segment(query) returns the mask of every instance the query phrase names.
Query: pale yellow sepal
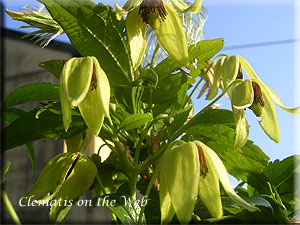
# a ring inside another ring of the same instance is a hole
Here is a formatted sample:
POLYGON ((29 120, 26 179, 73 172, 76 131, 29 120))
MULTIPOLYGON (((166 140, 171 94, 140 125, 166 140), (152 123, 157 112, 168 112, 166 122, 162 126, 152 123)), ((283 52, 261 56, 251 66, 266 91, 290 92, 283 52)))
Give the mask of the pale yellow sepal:
MULTIPOLYGON (((202 143, 202 148, 205 153, 206 159, 206 160, 210 159, 210 162, 213 162, 214 168, 223 187, 225 191, 231 199, 237 203, 241 206, 252 212, 259 210, 258 208, 250 204, 237 195, 231 185, 226 168, 224 166, 221 160, 216 153, 207 146, 202 143)), ((198 143, 199 145, 199 142, 195 142, 198 143)))
POLYGON ((236 78, 238 74, 239 66, 239 59, 236 55, 232 56, 225 57, 222 67, 221 66, 222 79, 224 86, 224 88, 227 88, 236 78))
POLYGON ((182 66, 188 66, 189 62, 189 60, 186 40, 182 24, 181 25, 180 19, 175 9, 169 4, 165 2, 164 1, 164 5, 166 10, 168 14, 165 20, 161 24, 158 29, 155 30, 156 35, 159 42, 171 57, 176 61, 182 66))
POLYGON ((252 81, 250 79, 246 79, 246 80, 234 87, 233 88, 231 94, 231 102, 234 108, 235 107, 237 109, 245 109, 251 106, 253 102, 254 98, 254 93, 252 85, 252 81))
POLYGON ((101 101, 100 100, 101 107, 104 112, 105 116, 109 118, 110 117, 109 112, 110 94, 110 86, 109 81, 105 73, 101 67, 98 61, 95 57, 91 57, 93 58, 94 66, 97 78, 97 88, 96 88, 101 101))
POLYGON ((261 81, 256 79, 251 79, 255 82, 260 85, 263 98, 265 104, 263 108, 262 109, 262 120, 260 121, 259 122, 261 126, 264 131, 269 137, 271 139, 277 143, 281 142, 280 141, 280 135, 277 117, 275 108, 271 97, 267 88, 261 81))
POLYGON ((221 69, 223 65, 225 58, 226 57, 223 57, 217 61, 214 71, 214 73, 213 84, 210 92, 206 99, 207 100, 211 100, 215 98, 218 93, 218 89, 220 85, 222 76, 222 69, 221 69))
POLYGON ((66 133, 70 125, 72 117, 71 119, 72 114, 71 116, 72 111, 71 106, 68 101, 66 97, 66 95, 64 91, 62 82, 63 78, 63 77, 61 74, 60 81, 60 94, 61 108, 63 120, 63 123, 66 133))
POLYGON ((202 7, 202 0, 195 0, 193 4, 185 10, 183 11, 186 12, 190 12, 194 14, 198 14, 200 11, 202 7))
POLYGON ((125 10, 116 3, 115 2, 116 14, 116 18, 117 20, 121 20, 123 16, 124 15, 128 12, 125 10))
POLYGON ((262 85, 260 86, 265 86, 265 87, 269 93, 270 96, 273 102, 286 111, 293 114, 297 114, 300 113, 300 106, 294 108, 290 108, 285 106, 284 105, 274 91, 269 87, 262 82, 254 70, 248 62, 241 56, 239 56, 239 59, 242 67, 248 75, 250 78, 255 79, 260 81, 262 85))
MULTIPOLYGON (((171 199, 172 207, 170 207, 167 201, 161 206, 168 207, 169 210, 162 208, 162 211, 167 210, 164 214, 164 218, 168 220, 171 216, 171 212, 168 212, 173 208, 175 212, 180 223, 188 223, 191 219, 195 204, 198 191, 199 180, 200 172, 200 168, 198 155, 196 146, 193 143, 189 142, 173 148, 169 152, 164 159, 162 163, 161 172, 164 180, 162 184, 166 186, 166 189, 171 199)), ((168 201, 168 199, 164 200, 168 201)))
POLYGON ((128 13, 126 20, 126 25, 127 33, 129 41, 131 57, 134 69, 135 70, 138 68, 142 61, 143 57, 146 47, 147 43, 146 38, 146 25, 143 21, 142 17, 139 14, 139 10, 140 9, 136 8, 135 9, 128 13))
MULTIPOLYGON (((165 170, 165 163, 163 163, 160 172, 160 187, 159 194, 160 200, 161 218, 161 224, 167 224, 171 222, 173 217, 175 214, 175 212, 173 208, 171 198, 169 194, 167 184, 164 182, 166 182, 165 173, 161 171, 165 170)), ((166 158, 168 154, 169 153, 167 153, 166 158)))
POLYGON ((208 172, 204 179, 201 175, 200 177, 199 186, 199 196, 201 200, 212 216, 216 218, 221 218, 223 214, 219 183, 220 183, 218 175, 215 168, 214 163, 210 157, 209 156, 206 149, 209 148, 201 142, 197 141, 193 142, 199 146, 200 146, 203 151, 206 163, 208 170, 208 172))
POLYGON ((248 123, 246 119, 245 111, 242 109, 237 109, 234 107, 232 107, 233 114, 235 121, 236 127, 236 131, 234 148, 238 149, 244 146, 245 143, 247 142, 249 134, 249 127, 248 123))
POLYGON ((74 57, 66 62, 63 68, 62 79, 62 83, 66 98, 71 106, 71 107, 78 106, 79 103, 82 102, 89 90, 92 77, 93 69, 93 61, 92 57, 77 57, 79 58, 74 57))

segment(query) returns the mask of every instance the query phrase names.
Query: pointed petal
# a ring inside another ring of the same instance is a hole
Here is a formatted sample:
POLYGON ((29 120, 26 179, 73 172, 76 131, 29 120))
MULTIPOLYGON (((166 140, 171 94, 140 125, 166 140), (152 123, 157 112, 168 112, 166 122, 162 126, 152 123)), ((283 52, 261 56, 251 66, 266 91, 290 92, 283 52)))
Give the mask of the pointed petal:
POLYGON ((204 179, 201 175, 200 177, 199 186, 199 196, 201 200, 208 210, 213 217, 218 218, 222 217, 223 214, 222 207, 220 191, 219 182, 219 178, 217 173, 215 169, 214 163, 211 159, 207 154, 206 149, 209 148, 209 147, 202 143, 198 141, 194 141, 197 146, 200 146, 203 151, 206 163, 208 170, 208 172, 204 179))
POLYGON ((260 121, 259 122, 261 126, 264 131, 269 137, 271 139, 277 143, 281 142, 280 141, 280 134, 279 130, 277 117, 276 113, 275 108, 268 90, 264 84, 259 80, 255 79, 253 79, 253 81, 259 84, 261 88, 262 93, 265 105, 262 109, 262 120, 260 121))
POLYGON ((115 2, 116 14, 116 18, 117 20, 121 20, 123 16, 124 15, 128 12, 125 10, 116 3, 115 2))
POLYGON ((134 69, 135 70, 138 68, 142 61, 143 57, 146 47, 147 42, 146 39, 146 25, 143 21, 141 16, 138 14, 139 10, 140 9, 136 8, 134 10, 128 13, 126 20, 126 25, 127 33, 129 41, 131 56, 132 61, 134 69))
POLYGON ((199 180, 200 172, 200 168, 197 148, 194 143, 189 142, 173 148, 169 153, 167 158, 165 160, 165 165, 162 171, 168 191, 170 195, 173 207, 180 223, 188 223, 191 219, 195 204, 198 191, 199 180))
MULTIPOLYGON (((165 159, 162 163, 160 174, 160 186, 159 193, 160 201, 161 219, 161 224, 167 224, 171 222, 175 212, 172 205, 171 199, 169 194, 167 185, 165 180, 164 173, 161 171, 165 170, 166 163, 165 159)), ((168 157, 168 153, 167 153, 165 157, 168 157)))
POLYGON ((244 109, 249 107, 252 105, 254 98, 254 93, 252 85, 252 81, 250 79, 246 79, 246 80, 236 86, 232 89, 231 96, 231 102, 234 108, 235 107, 237 109, 244 109))
POLYGON ((85 97, 89 89, 91 81, 93 70, 93 62, 92 57, 82 57, 78 58, 73 58, 67 61, 64 66, 62 75, 63 77, 62 82, 64 91, 67 99, 71 106, 78 106, 78 105, 85 97))
POLYGON ((100 65, 98 61, 95 57, 92 57, 93 59, 94 72, 96 73, 97 85, 97 89, 96 87, 97 92, 100 97, 100 103, 102 110, 107 118, 108 116, 109 118, 109 112, 110 94, 110 86, 109 81, 105 73, 100 66, 100 65))
POLYGON ((242 109, 237 109, 233 107, 232 108, 232 109, 236 125, 236 132, 235 143, 234 148, 238 149, 244 146, 245 143, 247 142, 249 134, 249 126, 246 119, 245 111, 242 109))
POLYGON ((252 212, 259 210, 258 208, 250 204, 237 195, 233 189, 229 180, 227 171, 223 164, 221 160, 215 152, 209 148, 205 148, 204 150, 205 150, 207 155, 214 164, 215 168, 216 171, 219 177, 221 183, 224 189, 231 199, 237 203, 241 206, 252 212))
POLYGON ((68 101, 65 94, 63 87, 62 80, 63 79, 61 75, 60 78, 60 94, 61 108, 63 120, 63 123, 66 133, 70 125, 71 121, 71 115, 72 111, 71 106, 68 101))
POLYGON ((100 96, 98 94, 97 90, 93 90, 87 94, 85 99, 78 105, 80 112, 87 126, 91 131, 93 134, 98 135, 102 126, 104 119, 105 114, 104 113, 101 104, 100 96))
POLYGON ((109 116, 110 87, 108 80, 105 73, 101 68, 96 58, 93 57, 93 63, 94 67, 93 72, 94 70, 91 86, 85 98, 78 106, 82 116, 85 122, 92 133, 97 136, 99 133, 102 126, 105 115, 109 116))
POLYGON ((276 94, 271 88, 266 85, 265 85, 267 88, 270 96, 273 102, 286 111, 293 114, 297 114, 300 113, 300 106, 294 108, 290 108, 285 106, 284 105, 276 94))
POLYGON ((225 58, 226 57, 222 57, 221 60, 220 58, 216 64, 214 71, 214 76, 213 83, 211 91, 207 97, 206 99, 209 100, 213 100, 211 99, 215 98, 218 93, 218 87, 219 89, 222 74, 221 69, 223 65, 225 58))
POLYGON ((43 169, 37 181, 36 182, 24 197, 31 197, 31 200, 39 199, 44 200, 51 200, 60 189, 67 173, 73 162, 75 158, 71 154, 67 153, 63 153, 56 156, 49 161, 43 169))
POLYGON ((242 67, 248 75, 250 78, 258 80, 261 82, 261 86, 265 86, 265 87, 268 91, 271 98, 273 102, 286 111, 293 114, 297 114, 300 113, 300 107, 290 108, 284 106, 284 105, 274 91, 269 87, 262 82, 256 73, 248 62, 243 57, 239 56, 240 62, 242 67))
POLYGON ((180 0, 170 0, 171 4, 173 5, 175 9, 179 11, 184 12, 188 7, 186 3, 180 0))
POLYGON ((222 75, 222 79, 224 86, 224 88, 226 88, 236 79, 239 69, 239 59, 236 55, 232 56, 225 57, 221 70, 222 75))
POLYGON ((178 15, 175 9, 169 4, 165 2, 164 1, 164 5, 168 14, 164 22, 162 22, 158 29, 155 30, 156 35, 159 42, 172 58, 178 62, 181 66, 186 66, 189 64, 189 60, 186 40, 182 24, 181 23, 178 15))
POLYGON ((201 10, 202 6, 202 0, 195 0, 193 4, 184 11, 185 12, 190 12, 194 14, 200 13, 198 12, 201 10))

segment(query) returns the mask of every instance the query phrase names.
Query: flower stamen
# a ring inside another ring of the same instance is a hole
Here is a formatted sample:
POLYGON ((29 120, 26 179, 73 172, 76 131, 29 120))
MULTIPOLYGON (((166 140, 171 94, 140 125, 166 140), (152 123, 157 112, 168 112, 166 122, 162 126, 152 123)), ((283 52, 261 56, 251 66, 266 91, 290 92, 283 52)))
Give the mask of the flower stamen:
POLYGON ((140 6, 139 10, 139 14, 140 14, 143 20, 146 24, 150 24, 151 23, 150 20, 154 18, 158 18, 160 22, 160 23, 166 20, 167 12, 165 8, 162 0, 143 0, 143 1, 140 6))
POLYGON ((205 158, 204 153, 201 147, 197 145, 196 144, 198 151, 199 155, 200 169, 200 176, 204 179, 209 171, 208 170, 208 169, 205 158))

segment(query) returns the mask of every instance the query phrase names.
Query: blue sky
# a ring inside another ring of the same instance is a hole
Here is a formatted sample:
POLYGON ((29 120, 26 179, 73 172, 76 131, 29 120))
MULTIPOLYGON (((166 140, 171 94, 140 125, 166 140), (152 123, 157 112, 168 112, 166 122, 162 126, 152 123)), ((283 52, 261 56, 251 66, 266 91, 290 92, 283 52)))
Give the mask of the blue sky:
MULTIPOLYGON (((295 1, 291 0, 242 0, 203 0, 203 5, 208 9, 208 19, 204 27, 205 39, 225 38, 225 47, 248 44, 265 42, 295 39, 300 39, 295 29, 296 13, 295 1)), ((299 42, 287 44, 231 50, 226 50, 222 52, 231 55, 240 55, 247 59, 262 80, 274 90, 282 100, 284 104, 290 107, 300 105, 300 99, 296 97, 296 79, 299 75, 295 58, 295 49, 299 46, 299 42)), ((281 137, 281 143, 277 144, 272 141, 264 134, 257 121, 258 120, 250 110, 247 110, 247 117, 248 121, 251 126, 249 139, 254 140, 272 160, 281 159, 296 153, 296 145, 299 135, 295 132, 296 126, 295 127, 296 118, 299 122, 299 115, 292 115, 277 107, 276 107, 281 137)), ((3 0, 4 6, 11 10, 19 11, 21 7, 28 5, 39 6, 34 0, 3 0)), ((12 20, 6 16, 5 19, 5 26, 11 29, 15 29, 24 24, 12 20)), ((195 107, 196 111, 202 108, 207 102, 194 99, 195 107)), ((221 108, 230 108, 229 104, 229 100, 224 99, 217 103, 221 103, 221 108)), ((126 1, 101 1, 105 3, 116 2, 121 5, 126 1)), ((66 37, 62 37, 58 40, 65 40, 66 37)))

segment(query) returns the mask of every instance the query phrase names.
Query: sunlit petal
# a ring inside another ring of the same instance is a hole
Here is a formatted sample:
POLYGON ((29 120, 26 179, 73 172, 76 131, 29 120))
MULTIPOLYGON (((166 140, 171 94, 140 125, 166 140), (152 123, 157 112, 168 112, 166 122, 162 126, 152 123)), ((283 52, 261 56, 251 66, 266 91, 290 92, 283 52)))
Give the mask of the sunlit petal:
POLYGON ((142 17, 139 15, 139 11, 138 8, 137 8, 132 11, 128 13, 126 20, 126 26, 130 47, 131 57, 134 69, 135 70, 138 68, 142 61, 143 57, 146 47, 147 43, 146 38, 146 25, 143 21, 142 17))
POLYGON ((174 8, 169 4, 168 3, 164 3, 164 5, 166 9, 168 14, 166 17, 165 21, 162 22, 158 29, 155 30, 156 35, 159 42, 172 58, 173 58, 182 66, 186 66, 189 64, 189 60, 186 40, 183 28, 178 15, 174 8))

